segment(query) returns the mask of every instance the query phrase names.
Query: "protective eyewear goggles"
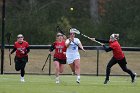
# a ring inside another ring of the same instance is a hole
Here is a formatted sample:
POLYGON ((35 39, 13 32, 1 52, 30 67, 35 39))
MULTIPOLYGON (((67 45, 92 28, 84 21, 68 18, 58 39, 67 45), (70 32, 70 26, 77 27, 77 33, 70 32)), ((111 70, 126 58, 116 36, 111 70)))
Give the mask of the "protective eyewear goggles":
POLYGON ((62 36, 64 35, 57 35, 57 37, 62 36))
POLYGON ((75 35, 75 33, 70 33, 70 35, 75 35))
POLYGON ((24 38, 22 37, 16 37, 19 38, 24 38))

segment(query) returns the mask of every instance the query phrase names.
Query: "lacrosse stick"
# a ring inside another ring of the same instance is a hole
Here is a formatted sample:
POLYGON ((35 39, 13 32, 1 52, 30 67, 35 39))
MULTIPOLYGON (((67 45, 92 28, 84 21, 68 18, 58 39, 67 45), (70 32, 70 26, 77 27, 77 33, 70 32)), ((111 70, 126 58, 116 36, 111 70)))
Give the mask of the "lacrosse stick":
MULTIPOLYGON (((64 36, 65 34, 61 28, 59 27, 61 26, 57 26, 56 31, 62 33, 64 36)), ((80 48, 78 44, 73 41, 70 42, 72 42, 82 50, 81 46, 80 48)))
POLYGON ((104 44, 100 42, 95 40, 92 40, 93 39, 88 36, 83 34, 78 30, 74 28, 69 29, 72 30, 70 31, 83 36, 86 38, 87 38, 101 45, 102 45, 104 44))
POLYGON ((61 26, 57 26, 56 28, 56 32, 60 32, 61 34, 65 35, 65 34, 61 28, 59 27, 61 26))
MULTIPOLYGON (((65 35, 65 34, 61 28, 59 27, 61 26, 57 26, 56 31, 61 33, 61 34, 65 35)), ((73 40, 72 42, 79 47, 78 44, 76 44, 73 40)))
POLYGON ((52 54, 48 54, 47 58, 42 68, 42 72, 43 71, 46 64, 48 60, 51 55, 52 54))

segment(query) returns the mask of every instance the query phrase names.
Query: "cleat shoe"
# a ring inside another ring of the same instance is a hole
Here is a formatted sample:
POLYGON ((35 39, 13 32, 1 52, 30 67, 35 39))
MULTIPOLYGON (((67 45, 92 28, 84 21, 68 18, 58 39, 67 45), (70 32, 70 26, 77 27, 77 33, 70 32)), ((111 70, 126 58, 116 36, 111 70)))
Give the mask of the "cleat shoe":
POLYGON ((134 83, 136 80, 137 74, 135 72, 133 77, 132 75, 132 81, 130 82, 134 83))
POLYGON ((75 72, 72 72, 73 77, 75 74, 75 72))
POLYGON ((25 82, 24 77, 21 77, 20 81, 23 82, 25 82))
POLYGON ((77 79, 76 81, 79 85, 80 83, 80 79, 77 79))
POLYGON ((60 83, 59 78, 60 77, 56 77, 56 84, 59 84, 60 83))
POLYGON ((105 79, 104 84, 106 84, 110 81, 108 79, 105 79))
POLYGON ((60 83, 59 80, 56 80, 56 84, 59 84, 60 83))

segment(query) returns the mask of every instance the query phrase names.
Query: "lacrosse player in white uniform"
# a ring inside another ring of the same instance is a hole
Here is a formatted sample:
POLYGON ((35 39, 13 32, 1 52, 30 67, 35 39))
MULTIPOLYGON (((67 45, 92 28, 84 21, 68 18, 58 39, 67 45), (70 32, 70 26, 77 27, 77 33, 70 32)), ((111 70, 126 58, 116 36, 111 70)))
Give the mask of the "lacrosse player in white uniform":
POLYGON ((74 28, 70 29, 70 38, 66 40, 66 42, 65 43, 67 48, 66 53, 67 62, 70 66, 73 72, 74 71, 77 75, 77 77, 76 82, 79 83, 80 83, 80 55, 78 50, 78 46, 80 48, 85 52, 85 51, 79 39, 77 38, 75 38, 75 34, 73 30, 75 29, 72 29, 74 28))

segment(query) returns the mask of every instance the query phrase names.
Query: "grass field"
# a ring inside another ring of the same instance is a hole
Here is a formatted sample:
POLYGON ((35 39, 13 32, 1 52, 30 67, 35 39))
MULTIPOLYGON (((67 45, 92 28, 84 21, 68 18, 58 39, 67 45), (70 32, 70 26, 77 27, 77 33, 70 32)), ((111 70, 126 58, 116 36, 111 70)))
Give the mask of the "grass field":
POLYGON ((75 81, 75 76, 70 76, 72 75, 67 76, 65 75, 61 76, 61 80, 60 84, 55 84, 55 80, 53 74, 52 76, 44 75, 26 75, 25 78, 26 82, 20 82, 19 74, 17 75, 0 75, 0 93, 139 93, 140 91, 140 78, 137 78, 136 83, 132 84, 130 81, 130 77, 124 76, 111 76, 110 79, 111 79, 109 83, 110 84, 105 85, 103 84, 104 78, 104 76, 98 76, 100 77, 94 76, 81 76, 81 83, 79 84, 78 85, 75 81))
MULTIPOLYGON (((105 85, 103 84, 105 76, 81 76, 81 84, 77 84, 75 80, 76 80, 76 76, 66 75, 61 76, 61 80, 60 84, 55 84, 55 79, 54 75, 50 76, 46 75, 26 75, 25 77, 25 81, 27 82, 20 82, 20 75, 18 74, 15 75, 11 74, 6 74, 4 75, 0 75, 0 93, 140 93, 140 77, 138 77, 136 83, 133 84, 129 81, 131 81, 130 77, 126 76, 112 76, 111 75, 109 84, 105 85)), ((41 69, 42 67, 46 58, 48 51, 49 50, 31 50, 30 54, 29 55, 29 61, 26 67, 26 73, 32 73, 47 74, 48 72, 48 62, 43 72, 41 69)), ((89 50, 85 53, 81 52, 81 74, 95 74, 96 72, 96 55, 96 51, 93 51, 89 50)), ((140 63, 139 65, 140 52, 125 52, 126 57, 128 61, 128 67, 133 71, 140 75, 140 63)), ((111 53, 105 53, 104 51, 100 51, 99 62, 99 74, 105 74, 106 65, 110 59, 112 55, 111 53)), ((5 57, 4 69, 4 73, 20 73, 15 71, 13 59, 14 59, 14 55, 12 55, 12 65, 9 65, 8 50, 6 50, 5 57)), ((129 74, 123 72, 118 65, 114 65, 116 66, 113 66, 111 74, 114 75, 127 75, 129 74)), ((69 74, 72 72, 71 71, 68 65, 65 66, 64 74, 69 74)), ((51 73, 54 74, 54 69, 53 62, 50 64, 52 64, 51 73)))

